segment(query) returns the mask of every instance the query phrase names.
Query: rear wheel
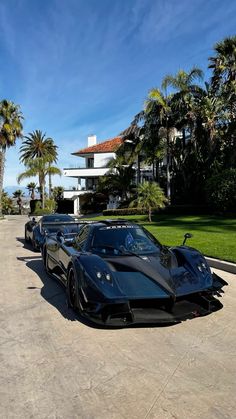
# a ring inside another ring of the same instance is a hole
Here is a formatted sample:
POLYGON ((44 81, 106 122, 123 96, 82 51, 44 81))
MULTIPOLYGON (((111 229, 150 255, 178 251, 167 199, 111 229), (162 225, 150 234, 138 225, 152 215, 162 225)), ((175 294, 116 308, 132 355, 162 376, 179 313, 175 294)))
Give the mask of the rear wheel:
POLYGON ((31 242, 32 244, 32 246, 34 251, 37 252, 38 250, 37 244, 36 243, 33 237, 31 242))
POLYGON ((25 242, 28 243, 29 241, 29 239, 27 235, 27 230, 25 227, 25 242))
POLYGON ((43 253, 43 262, 45 270, 49 275, 51 272, 51 270, 48 266, 48 255, 46 249, 45 249, 43 253))

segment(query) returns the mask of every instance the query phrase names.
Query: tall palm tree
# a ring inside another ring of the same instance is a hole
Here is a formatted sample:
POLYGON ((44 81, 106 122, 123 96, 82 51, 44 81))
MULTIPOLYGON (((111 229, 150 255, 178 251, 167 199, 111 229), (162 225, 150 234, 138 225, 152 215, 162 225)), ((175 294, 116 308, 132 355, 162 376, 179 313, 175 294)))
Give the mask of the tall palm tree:
POLYGON ((131 190, 132 185, 132 181, 134 177, 135 171, 132 166, 133 166, 133 161, 128 164, 124 156, 119 155, 114 159, 110 161, 108 165, 110 169, 108 173, 104 176, 99 179, 98 192, 122 196, 120 197, 126 200, 128 199, 128 195, 131 190))
POLYGON ((194 66, 188 73, 183 70, 179 70, 175 76, 168 75, 163 79, 162 84, 162 88, 166 91, 169 86, 173 88, 176 92, 172 98, 172 108, 175 108, 176 112, 177 120, 177 125, 182 126, 183 140, 183 147, 185 147, 186 134, 185 133, 186 128, 189 124, 189 122, 191 126, 191 120, 193 117, 194 100, 195 96, 199 94, 201 90, 200 86, 195 83, 196 80, 203 80, 203 74, 202 70, 194 66))
MULTIPOLYGON (((235 123, 236 115, 236 36, 234 36, 225 38, 223 41, 217 43, 214 48, 215 52, 215 56, 209 58, 210 63, 209 66, 213 71, 213 75, 211 79, 211 84, 213 91, 217 96, 221 96, 224 102, 224 107, 228 110, 229 114, 229 123, 235 123)), ((233 127, 233 131, 235 131, 235 124, 233 127)))
POLYGON ((30 194, 32 200, 36 199, 35 198, 35 190, 37 186, 38 185, 34 182, 29 182, 31 183, 27 184, 27 189, 29 190, 29 194, 30 194))
POLYGON ((138 196, 136 199, 131 202, 130 206, 132 207, 137 206, 137 207, 142 209, 146 209, 148 212, 149 221, 151 222, 152 220, 152 209, 155 208, 163 208, 168 200, 165 196, 163 191, 157 183, 144 181, 142 184, 139 184, 137 190, 138 196))
POLYGON ((10 147, 15 145, 16 139, 22 137, 22 133, 23 127, 22 123, 23 117, 19 106, 8 100, 4 100, 0 102, 0 214, 2 213, 1 198, 3 185, 5 158, 6 149, 10 147))
MULTIPOLYGON (((24 140, 20 149, 21 155, 20 160, 27 165, 28 162, 33 159, 42 158, 49 163, 49 165, 56 162, 58 154, 57 151, 57 147, 54 142, 52 138, 46 137, 46 133, 43 134, 41 130, 36 130, 24 137, 24 140)), ((50 199, 52 187, 51 176, 50 170, 48 174, 49 176, 49 197, 50 199)), ((42 200, 42 195, 41 198, 42 200)))
POLYGON ((13 193, 13 197, 17 199, 17 203, 19 208, 19 213, 21 216, 22 210, 22 197, 24 196, 24 192, 21 190, 19 189, 14 192, 13 193))
POLYGON ((163 92, 159 88, 154 88, 149 91, 148 97, 145 103, 145 113, 148 114, 153 112, 153 109, 155 109, 155 112, 159 120, 159 128, 165 128, 166 146, 166 154, 167 162, 166 167, 167 189, 167 197, 170 203, 171 197, 170 171, 170 132, 172 127, 171 116, 172 110, 170 104, 171 96, 165 96, 163 92))
POLYGON ((31 177, 38 176, 41 194, 42 200, 42 208, 46 207, 45 206, 45 189, 46 177, 49 173, 52 175, 61 175, 61 171, 58 167, 51 166, 50 162, 49 162, 42 157, 38 157, 33 160, 29 161, 28 160, 26 172, 21 173, 18 177, 18 183, 19 183, 24 179, 31 177))
POLYGON ((223 41, 217 43, 214 48, 216 55, 209 58, 210 63, 209 66, 213 71, 212 84, 215 89, 219 88, 220 84, 225 84, 230 83, 236 81, 236 36, 235 36, 225 38, 223 41))

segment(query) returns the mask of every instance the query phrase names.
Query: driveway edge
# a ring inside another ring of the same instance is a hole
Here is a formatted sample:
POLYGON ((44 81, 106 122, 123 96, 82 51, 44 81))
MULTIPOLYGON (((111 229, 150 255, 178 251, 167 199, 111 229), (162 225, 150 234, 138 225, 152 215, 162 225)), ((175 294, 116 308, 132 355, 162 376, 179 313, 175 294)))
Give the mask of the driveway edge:
POLYGON ((231 273, 236 274, 236 264, 229 262, 217 259, 206 257, 205 257, 211 267, 221 270, 231 273))

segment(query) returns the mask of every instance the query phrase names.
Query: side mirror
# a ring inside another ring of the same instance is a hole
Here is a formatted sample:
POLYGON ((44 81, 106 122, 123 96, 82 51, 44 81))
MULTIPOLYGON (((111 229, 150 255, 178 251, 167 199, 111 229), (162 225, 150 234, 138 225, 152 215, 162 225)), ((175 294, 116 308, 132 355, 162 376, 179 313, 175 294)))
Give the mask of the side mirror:
POLYGON ((186 241, 188 238, 192 238, 194 236, 190 233, 186 233, 184 236, 183 246, 184 244, 185 246, 186 241))
POLYGON ((62 243, 64 240, 64 234, 60 231, 58 231, 56 235, 57 240, 62 243))

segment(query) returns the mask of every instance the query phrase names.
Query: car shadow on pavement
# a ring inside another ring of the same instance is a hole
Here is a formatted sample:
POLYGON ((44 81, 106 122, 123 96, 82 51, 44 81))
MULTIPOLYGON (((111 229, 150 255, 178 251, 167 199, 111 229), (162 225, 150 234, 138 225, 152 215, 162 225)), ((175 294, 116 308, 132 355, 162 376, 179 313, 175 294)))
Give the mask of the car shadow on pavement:
POLYGON ((43 263, 40 255, 37 256, 17 257, 17 261, 18 260, 25 262, 26 266, 36 273, 42 282, 43 285, 41 289, 37 287, 30 286, 26 288, 30 291, 37 289, 40 289, 41 296, 49 303, 55 307, 67 320, 73 321, 78 320, 77 314, 67 306, 66 295, 65 289, 61 283, 52 277, 48 276, 44 269, 43 263))
POLYGON ((30 250, 35 253, 32 247, 32 244, 30 242, 26 242, 24 238, 20 237, 16 237, 16 240, 24 245, 22 247, 28 250, 30 250))

